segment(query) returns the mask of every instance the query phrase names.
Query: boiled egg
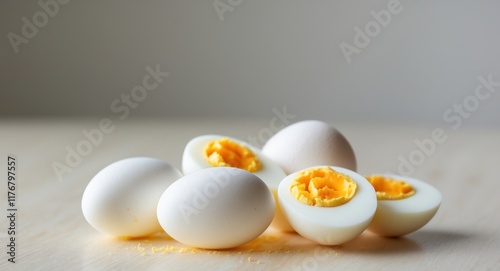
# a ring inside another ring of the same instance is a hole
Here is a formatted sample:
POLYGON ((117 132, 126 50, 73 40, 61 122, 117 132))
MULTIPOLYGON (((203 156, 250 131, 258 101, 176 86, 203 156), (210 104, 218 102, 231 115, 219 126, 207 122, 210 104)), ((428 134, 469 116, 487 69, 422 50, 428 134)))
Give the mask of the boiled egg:
POLYGON ((271 192, 265 183, 258 177, 245 170, 228 167, 217 167, 203 169, 187 175, 177 181, 167 188, 159 200, 157 208, 157 217, 165 232, 178 241, 190 246, 209 249, 223 249, 235 247, 246 243, 256 238, 265 231, 273 218, 275 210, 275 202, 271 192))
POLYGON ((302 236, 323 245, 338 245, 353 239, 359 235, 366 229, 374 214, 377 206, 377 201, 375 191, 371 184, 362 176, 348 169, 332 166, 317 166, 304 169, 289 175, 280 183, 278 190, 278 199, 285 215, 293 228, 302 236))
POLYGON ((436 213, 440 205, 442 198, 441 193, 435 188, 429 184, 414 178, 392 175, 385 175, 379 174, 365 177, 372 184, 376 192, 378 203, 375 215, 368 228, 369 231, 384 236, 401 236, 415 231, 419 229, 429 222, 436 213))
POLYGON ((328 123, 316 120, 308 120, 294 123, 284 128, 270 138, 262 148, 262 152, 278 164, 288 174, 310 167, 318 165, 329 165, 341 167, 356 171, 356 160, 353 149, 348 141, 341 133, 328 123))
MULTIPOLYGON (((280 182, 286 175, 279 165, 265 155, 257 148, 241 140, 227 136, 217 135, 203 135, 194 138, 188 142, 184 150, 182 161, 182 170, 186 175, 204 168, 219 167, 232 167, 245 170, 254 174, 264 181, 272 191, 277 203, 277 190, 280 182)), ((293 231, 293 229, 286 220, 279 206, 277 206, 275 216, 271 225, 275 228, 285 231, 293 231)))
POLYGON ((181 172, 166 162, 159 159, 147 157, 133 157, 114 162, 97 173, 88 184, 82 196, 82 211, 85 218, 90 225, 99 231, 113 236, 125 238, 143 237, 163 230, 157 220, 156 209, 160 197, 167 187, 182 176, 181 172))

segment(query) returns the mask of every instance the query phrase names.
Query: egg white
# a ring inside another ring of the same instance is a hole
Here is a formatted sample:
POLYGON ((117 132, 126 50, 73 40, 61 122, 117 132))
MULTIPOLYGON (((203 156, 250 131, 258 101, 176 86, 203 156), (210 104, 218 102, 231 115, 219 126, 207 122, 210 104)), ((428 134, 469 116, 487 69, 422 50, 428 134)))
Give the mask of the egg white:
POLYGON ((441 193, 431 185, 417 179, 408 177, 386 174, 374 174, 403 181, 408 183, 413 187, 415 194, 407 198, 396 200, 378 200, 378 205, 375 215, 368 228, 368 230, 379 235, 384 236, 393 237, 405 235, 418 230, 430 221, 436 213, 440 205, 442 198, 441 193))
MULTIPOLYGON (((206 159, 204 152, 206 146, 212 141, 219 140, 223 138, 227 138, 251 150, 256 157, 260 160, 261 165, 261 169, 252 173, 262 179, 271 190, 275 196, 276 204, 278 204, 276 197, 279 184, 286 175, 279 165, 262 153, 262 151, 246 142, 238 139, 222 135, 215 135, 203 135, 194 138, 188 142, 184 150, 182 160, 182 169, 184 174, 188 174, 205 168, 209 168, 213 167, 206 159)), ((275 215, 271 226, 282 231, 293 231, 293 229, 288 222, 282 213, 281 208, 277 206, 275 215)))
MULTIPOLYGON (((336 171, 348 175, 357 185, 357 190, 353 198, 348 202, 342 205, 334 207, 323 207, 311 206, 298 201, 292 194, 290 188, 291 184, 299 172, 296 172, 289 175, 280 183, 278 190, 278 196, 280 204, 286 217, 294 229, 302 236, 323 245, 336 245, 341 244, 353 239, 362 233, 366 229, 372 218, 376 209, 377 203, 375 191, 371 184, 362 176, 348 169, 333 166, 329 166, 336 171)), ((323 167, 325 166, 315 166, 303 170, 323 167)))

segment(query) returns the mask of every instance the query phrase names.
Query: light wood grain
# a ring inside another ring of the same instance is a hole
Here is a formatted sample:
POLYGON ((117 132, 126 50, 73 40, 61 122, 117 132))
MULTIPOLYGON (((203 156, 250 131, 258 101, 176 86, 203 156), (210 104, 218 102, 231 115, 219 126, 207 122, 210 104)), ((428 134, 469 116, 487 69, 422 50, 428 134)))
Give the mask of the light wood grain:
POLYGON ((357 123, 332 123, 350 140, 357 154, 360 173, 397 172, 399 155, 408 156, 416 147, 414 141, 429 137, 433 128, 444 128, 447 138, 415 171, 412 176, 433 184, 443 193, 443 200, 440 210, 430 223, 416 232, 401 238, 383 238, 367 233, 344 245, 331 247, 319 246, 295 234, 284 234, 270 229, 255 241, 235 249, 220 251, 193 250, 163 235, 139 240, 119 240, 102 235, 89 226, 83 218, 80 207, 81 196, 89 180, 102 168, 114 161, 130 156, 150 156, 163 159, 180 168, 182 151, 188 140, 195 136, 208 133, 226 134, 245 140, 269 126, 269 120, 238 120, 224 119, 136 120, 114 121, 115 129, 111 134, 106 134, 102 143, 94 147, 91 153, 60 182, 50 165, 55 161, 63 163, 67 153, 66 146, 74 148, 84 137, 80 131, 98 127, 99 119, 73 120, 13 120, 5 119, 0 121, 0 192, 0 208, 7 210, 6 187, 6 161, 8 153, 16 155, 18 161, 17 200, 17 264, 8 263, 6 255, 7 227, 6 210, 1 220, 0 235, 3 247, 0 260, 0 270, 151 270, 398 270, 498 270, 500 263, 500 130, 483 130, 467 128, 452 130, 445 126, 380 125, 357 123))

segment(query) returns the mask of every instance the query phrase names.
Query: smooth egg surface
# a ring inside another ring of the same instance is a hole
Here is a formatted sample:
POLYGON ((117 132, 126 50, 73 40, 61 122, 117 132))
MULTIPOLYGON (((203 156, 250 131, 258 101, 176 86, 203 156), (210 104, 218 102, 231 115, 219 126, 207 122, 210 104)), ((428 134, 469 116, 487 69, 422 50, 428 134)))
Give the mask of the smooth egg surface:
POLYGON ((190 246, 209 249, 223 249, 235 247, 246 243, 256 238, 265 231, 270 224, 275 211, 275 202, 271 192, 265 183, 257 176, 244 170, 228 167, 215 167, 199 170, 187 175, 177 181, 167 188, 161 197, 157 207, 157 213, 158 219, 165 232, 178 241, 190 246))
POLYGON ((167 187, 182 176, 181 172, 169 164, 159 159, 146 157, 133 157, 114 162, 97 173, 88 184, 82 196, 82 211, 85 218, 92 227, 104 233, 119 237, 143 237, 163 230, 156 217, 156 207, 160 197, 167 187))
POLYGON ((262 148, 262 152, 278 164, 288 174, 310 167, 318 165, 329 165, 341 167, 356 171, 356 160, 353 149, 345 137, 330 124, 316 120, 308 120, 295 123, 284 128, 270 138, 262 148))
POLYGON ((376 209, 377 203, 375 192, 371 184, 362 176, 348 169, 331 166, 315 166, 288 175, 280 184, 278 191, 278 198, 284 213, 293 228, 302 236, 323 245, 336 245, 341 244, 353 239, 362 233, 366 229, 374 214, 376 209), (356 185, 356 192, 349 201, 338 206, 332 207, 327 207, 311 206, 299 201, 293 194, 291 190, 291 186, 294 181, 301 172, 318 169, 323 167, 328 167, 337 172, 347 175, 356 185))
POLYGON ((410 185, 414 189, 414 194, 406 198, 390 200, 378 200, 377 209, 373 219, 369 225, 368 230, 379 235, 391 237, 406 235, 419 229, 429 222, 436 213, 440 205, 442 199, 442 195, 436 188, 429 184, 417 179, 408 177, 385 174, 378 174, 381 176, 395 180, 400 180, 410 185))

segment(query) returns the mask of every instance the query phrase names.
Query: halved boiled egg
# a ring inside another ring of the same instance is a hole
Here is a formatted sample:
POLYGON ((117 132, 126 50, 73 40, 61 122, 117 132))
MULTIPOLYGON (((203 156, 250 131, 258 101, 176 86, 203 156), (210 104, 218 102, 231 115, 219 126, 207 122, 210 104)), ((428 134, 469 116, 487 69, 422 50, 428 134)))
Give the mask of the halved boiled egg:
POLYGON ((378 203, 375 215, 368 228, 369 231, 384 236, 401 236, 415 231, 419 229, 429 222, 436 213, 440 205, 442 198, 441 193, 434 187, 422 181, 413 178, 394 175, 383 175, 379 174, 365 177, 372 184, 376 192, 378 203))
MULTIPOLYGON (((279 165, 265 155, 258 149, 243 141, 235 138, 221 135, 203 135, 194 138, 188 142, 184 150, 182 161, 182 169, 185 175, 205 168, 218 167, 232 167, 245 170, 254 174, 264 181, 274 195, 276 203, 278 205, 277 196, 277 190, 280 182, 286 175, 279 165)), ((285 231, 294 231, 282 213, 280 206, 277 206, 274 218, 271 224, 273 227, 285 231)))
POLYGON ((289 175, 283 179, 278 188, 278 199, 286 217, 294 229, 303 237, 324 245, 338 245, 353 239, 359 235, 366 229, 374 214, 377 206, 375 191, 371 184, 362 176, 348 169, 331 166, 320 166, 307 168, 289 175))

